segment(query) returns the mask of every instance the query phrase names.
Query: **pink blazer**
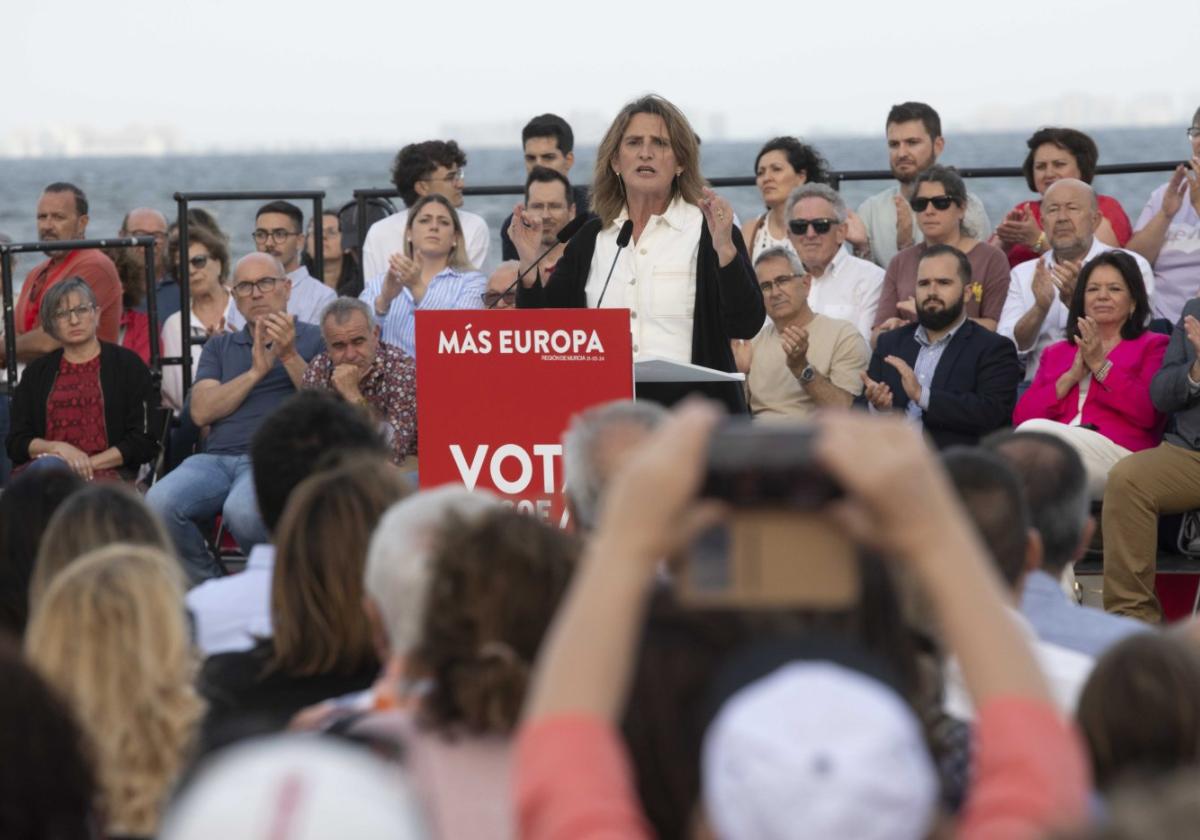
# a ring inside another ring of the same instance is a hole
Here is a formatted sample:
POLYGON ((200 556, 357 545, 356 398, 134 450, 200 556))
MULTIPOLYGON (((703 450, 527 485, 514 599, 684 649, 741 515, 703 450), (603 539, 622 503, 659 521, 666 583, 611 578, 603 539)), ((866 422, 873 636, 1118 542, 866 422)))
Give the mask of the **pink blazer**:
MULTIPOLYGON (((1159 333, 1145 332, 1138 339, 1121 341, 1107 356, 1112 366, 1103 384, 1092 380, 1083 405, 1081 424, 1092 427, 1115 443, 1134 452, 1155 446, 1160 442, 1167 418, 1154 407, 1150 397, 1150 381, 1161 366, 1169 338, 1159 333)), ((1013 415, 1013 426, 1034 418, 1044 418, 1068 424, 1078 413, 1079 389, 1078 384, 1061 400, 1057 399, 1055 385, 1060 376, 1070 369, 1079 350, 1065 339, 1043 350, 1034 382, 1018 402, 1013 415)))

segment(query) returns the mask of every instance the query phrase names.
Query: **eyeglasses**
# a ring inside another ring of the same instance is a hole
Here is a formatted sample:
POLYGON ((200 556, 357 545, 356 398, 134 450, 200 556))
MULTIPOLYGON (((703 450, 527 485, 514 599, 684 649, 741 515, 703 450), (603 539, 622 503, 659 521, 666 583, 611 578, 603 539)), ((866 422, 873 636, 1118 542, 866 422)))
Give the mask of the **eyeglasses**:
POLYGON ((266 242, 268 238, 274 242, 279 243, 286 241, 288 238, 300 235, 299 233, 282 229, 276 229, 268 231, 264 229, 257 229, 252 232, 252 237, 255 242, 260 244, 266 242))
POLYGON ((769 280, 759 284, 759 288, 764 296, 769 295, 774 290, 778 291, 783 289, 784 285, 799 277, 801 275, 792 274, 776 276, 773 280, 769 280))
POLYGON ((53 319, 57 322, 67 322, 75 318, 82 320, 86 318, 94 312, 96 307, 90 304, 84 304, 72 308, 56 311, 53 315, 53 319))
POLYGON ((515 290, 511 290, 501 293, 502 292, 489 291, 481 294, 481 298, 486 308, 491 308, 497 305, 501 300, 510 305, 515 304, 517 295, 515 290))
POLYGON ((199 254, 189 258, 188 262, 191 267, 198 270, 205 268, 209 261, 211 260, 215 261, 215 258, 205 254, 199 254))
POLYGON ((1200 126, 1193 126, 1188 128, 1186 133, 1189 139, 1194 139, 1200 135, 1200 126))
POLYGON ((442 181, 448 183, 452 183, 461 181, 465 181, 465 166, 456 170, 452 170, 445 175, 439 178, 429 177, 418 179, 422 181, 442 181))
POLYGON ((817 219, 793 219, 789 221, 788 226, 791 233, 802 236, 807 234, 809 226, 812 226, 816 234, 821 235, 827 234, 834 225, 838 224, 838 220, 829 218, 821 218, 817 219))
POLYGON ((948 209, 953 205, 957 205, 958 201, 953 197, 942 195, 944 196, 926 197, 915 197, 910 200, 910 205, 915 212, 920 213, 924 212, 931 203, 936 210, 943 211, 948 209))
POLYGON ((281 280, 281 278, 271 277, 265 277, 255 281, 244 281, 233 285, 232 289, 235 295, 242 298, 250 297, 256 289, 263 294, 271 292, 281 280))

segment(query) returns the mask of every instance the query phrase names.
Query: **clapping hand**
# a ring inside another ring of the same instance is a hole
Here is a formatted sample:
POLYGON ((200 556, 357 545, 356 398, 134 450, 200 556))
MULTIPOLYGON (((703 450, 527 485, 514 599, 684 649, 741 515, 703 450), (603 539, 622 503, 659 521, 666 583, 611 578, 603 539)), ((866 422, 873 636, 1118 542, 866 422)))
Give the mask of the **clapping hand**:
POLYGON ((1058 291, 1058 286, 1055 282, 1053 274, 1043 259, 1038 259, 1035 267, 1031 289, 1034 296, 1036 306, 1043 312, 1047 312, 1053 303, 1055 295, 1058 291))
POLYGON ((1104 348, 1097 323, 1091 317, 1085 316, 1077 319, 1079 354, 1088 368, 1095 374, 1104 365, 1107 355, 1104 348))
POLYGON ((390 255, 388 262, 389 267, 385 277, 382 291, 383 295, 389 303, 400 294, 404 287, 412 288, 417 282, 421 275, 421 258, 419 252, 414 259, 402 253, 397 252, 390 255))
POLYGON ((283 313, 271 313, 260 319, 266 336, 276 357, 285 363, 289 361, 295 352, 295 317, 283 311, 283 313))
POLYGON ((266 324, 263 319, 259 319, 254 326, 254 341, 252 347, 252 370, 261 378, 267 375, 273 367, 277 359, 277 355, 274 347, 270 345, 270 338, 268 337, 266 324))
POLYGON ((781 336, 781 343, 785 353, 786 363, 793 376, 798 376, 809 364, 807 357, 807 351, 809 344, 809 336, 806 329, 792 325, 785 328, 781 336))
POLYGON ((1024 204, 1008 212, 1003 222, 996 228, 996 235, 1006 248, 1019 244, 1034 248, 1042 234, 1042 229, 1029 210, 1024 204))
POLYGON ((1082 267, 1082 259, 1072 261, 1061 261, 1056 263, 1052 270, 1052 279, 1058 291, 1060 299, 1069 309, 1073 297, 1076 283, 1082 267))
POLYGON ((922 394, 922 388, 911 366, 903 359, 894 355, 889 355, 884 358, 885 363, 889 364, 900 374, 901 384, 905 393, 911 402, 919 402, 922 394))
POLYGON ((914 241, 913 234, 913 212, 907 200, 898 193, 894 198, 897 217, 897 233, 896 240, 897 248, 902 250, 912 245, 914 241))
POLYGON ((860 376, 864 384, 864 396, 870 405, 879 411, 890 411, 893 406, 893 395, 888 385, 871 379, 866 372, 861 372, 860 376))

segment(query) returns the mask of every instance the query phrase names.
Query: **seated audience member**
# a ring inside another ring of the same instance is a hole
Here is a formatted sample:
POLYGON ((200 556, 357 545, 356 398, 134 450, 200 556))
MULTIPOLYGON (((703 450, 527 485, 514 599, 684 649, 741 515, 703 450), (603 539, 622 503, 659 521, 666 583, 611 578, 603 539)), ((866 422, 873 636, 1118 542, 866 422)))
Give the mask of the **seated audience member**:
POLYGON ((29 592, 40 542, 55 511, 72 494, 84 486, 83 481, 64 464, 60 469, 34 472, 20 476, 8 485, 0 496, 0 557, 5 558, 0 564, 0 636, 7 634, 19 639, 23 636, 29 613, 29 592))
MULTIPOLYGON (((1100 154, 1096 144, 1087 134, 1073 129, 1052 127, 1038 129, 1027 141, 1029 151, 1021 167, 1029 189, 1044 197, 1051 184, 1060 179, 1076 179, 1091 185, 1100 154)), ((1049 235, 1043 228, 1041 217, 1041 200, 1032 200, 1017 204, 995 230, 994 242, 1004 249, 1012 267, 1039 257, 1050 247, 1049 235)), ((1101 215, 1094 232, 1096 239, 1112 247, 1124 247, 1132 234, 1129 220, 1117 199, 1104 195, 1096 195, 1097 207, 1101 215)))
MULTIPOLYGON (((1074 712, 1081 691, 1094 663, 1093 657, 1034 635, 1037 631, 1020 617, 1018 610, 1029 573, 1041 566, 1041 546, 1033 527, 1020 476, 1000 455, 979 448, 956 447, 942 454, 942 462, 970 520, 973 524, 1008 589, 1006 603, 1013 617, 1031 637, 1035 656, 1059 708, 1068 715, 1074 712)), ((970 705, 960 684, 955 665, 947 675, 946 707, 951 714, 964 719, 971 717, 970 705)))
POLYGON ((139 467, 156 456, 159 446, 147 431, 147 406, 152 397, 151 374, 134 351, 100 340, 97 333, 99 310, 90 285, 76 277, 55 284, 42 298, 41 329, 60 346, 28 364, 13 395, 7 451, 17 471, 65 462, 80 478, 135 478, 139 467))
POLYGON ((342 297, 329 304, 321 315, 320 324, 326 349, 312 359, 304 375, 303 386, 330 392, 343 401, 366 412, 390 447, 392 463, 400 465, 410 456, 415 456, 417 440, 416 383, 415 362, 399 348, 380 341, 380 329, 372 319, 370 306, 358 299, 342 297))
POLYGON ((86 554, 56 576, 33 611, 24 643, 28 660, 66 700, 87 733, 99 782, 101 807, 108 836, 154 836, 166 801, 190 755, 197 723, 204 707, 193 686, 195 667, 182 600, 182 584, 177 563, 157 549, 118 544, 86 554))
POLYGON ((620 400, 592 407, 575 416, 563 437, 563 472, 566 502, 574 529, 585 534, 594 528, 598 520, 600 502, 608 482, 631 452, 668 416, 666 409, 656 403, 646 401, 620 400))
POLYGON ((1180 770, 1161 778, 1118 785, 1106 799, 1103 817, 1082 830, 1054 835, 1054 840, 1158 840, 1169 837, 1187 837, 1200 822, 1200 797, 1194 795, 1200 783, 1200 770, 1189 768, 1180 770))
MULTIPOLYGON (((1042 217, 1050 248, 1041 257, 1018 265, 1011 273, 1007 296, 997 331, 1013 341, 1025 365, 1025 380, 1033 381, 1042 351, 1051 344, 1065 339, 1068 311, 1079 273, 1086 264, 1098 255, 1115 249, 1097 239, 1094 232, 1101 218, 1096 197, 1090 186, 1076 179, 1060 179, 1049 187, 1042 202, 1042 217)), ((1154 279, 1150 265, 1139 255, 1127 251, 1135 260, 1142 274, 1147 295, 1153 305, 1154 279)))
MULTIPOLYGON (((389 452, 364 414, 329 395, 305 389, 285 402, 265 419, 255 433, 249 447, 255 497, 267 533, 277 536, 279 523, 292 491, 322 465, 356 454, 384 460, 389 452)), ((204 655, 252 649, 259 639, 271 637, 271 596, 275 549, 271 543, 263 541, 250 550, 245 569, 238 574, 204 581, 189 591, 185 599, 193 619, 197 644, 204 655)))
POLYGON ((28 840, 96 840, 102 820, 97 812, 95 771, 85 738, 74 715, 62 697, 20 655, 19 650, 0 634, 0 683, 5 687, 0 696, 0 763, 0 837, 28 840))
POLYGON ((367 749, 330 738, 297 735, 258 740, 231 748, 203 766, 172 804, 159 840, 263 840, 264 826, 270 826, 278 840, 343 837, 358 840, 422 840, 428 836, 422 816, 403 774, 393 765, 373 756, 367 749))
MULTIPOLYGON (((155 281, 156 312, 159 325, 180 309, 180 287, 174 274, 169 243, 170 226, 162 213, 152 208, 142 207, 130 211, 124 218, 117 235, 121 237, 153 237, 155 241, 153 277, 155 281)), ((140 248, 121 249, 137 268, 141 277, 145 278, 144 251, 140 248)), ((136 307, 137 311, 148 313, 147 298, 150 290, 143 290, 142 300, 136 307)))
POLYGON ((108 251, 116 268, 122 289, 122 313, 119 328, 118 344, 136 353, 147 366, 150 362, 150 326, 147 313, 137 308, 143 304, 147 295, 144 265, 140 248, 115 248, 108 251))
POLYGON ((152 486, 145 500, 165 520, 192 584, 219 573, 199 528, 219 515, 245 553, 268 538, 257 510, 248 452, 251 438, 263 419, 299 387, 308 361, 323 349, 319 328, 285 312, 291 284, 277 258, 267 254, 251 254, 239 260, 234 274, 233 299, 246 322, 237 332, 214 335, 204 346, 190 398, 191 417, 198 426, 211 426, 203 452, 191 456, 152 486))
POLYGON ((812 311, 825 316, 854 323, 866 340, 870 338, 884 277, 884 271, 869 261, 851 255, 841 245, 846 241, 848 210, 840 194, 825 184, 809 183, 792 191, 787 200, 786 211, 790 240, 811 280, 808 303, 812 311))
POLYGON ((1162 782, 1174 771, 1200 767, 1200 655, 1188 641, 1170 634, 1145 634, 1126 639, 1109 650, 1098 662, 1080 697, 1077 718, 1089 751, 1095 785, 1102 794, 1109 793, 1120 781, 1162 782))
MULTIPOLYGON (((321 281, 338 296, 357 297, 363 290, 362 270, 352 251, 344 246, 340 214, 335 210, 325 210, 322 216, 322 226, 320 234, 322 238, 324 267, 321 281)), ((317 235, 313 220, 309 220, 305 249, 300 257, 309 273, 315 271, 315 239, 317 235)))
POLYGON ((813 281, 792 250, 776 247, 761 252, 754 263, 768 318, 759 334, 749 342, 733 342, 740 369, 746 374, 750 410, 755 417, 807 417, 818 408, 830 406, 847 408, 862 391, 861 374, 866 370, 870 351, 854 323, 815 313, 809 306, 810 290, 813 281))
MULTIPOLYGON (((555 114, 547 113, 532 118, 522 129, 522 139, 524 162, 527 177, 536 168, 546 168, 560 173, 567 182, 575 160, 573 152, 574 136, 570 125, 563 119, 555 114)), ((566 203, 573 206, 571 218, 578 216, 589 217, 589 189, 584 186, 574 186, 566 203)), ((511 222, 511 215, 505 219, 500 228, 501 258, 505 261, 519 260, 519 254, 508 233, 511 222)), ((482 263, 476 263, 482 269, 482 263)))
POLYGON ((485 309, 512 309, 516 307, 516 284, 519 273, 519 262, 514 260, 501 263, 492 273, 489 277, 486 289, 481 298, 485 309))
POLYGON ((1191 161, 1179 165, 1168 182, 1152 193, 1137 222, 1136 230, 1127 243, 1128 249, 1141 255, 1153 264, 1156 290, 1154 304, 1155 315, 1175 323, 1181 317, 1184 304, 1200 290, 1200 109, 1196 110, 1187 133, 1190 143, 1191 161))
MULTIPOLYGON (((467 158, 455 141, 434 140, 406 145, 397 153, 392 165, 392 180, 407 209, 382 219, 371 226, 367 232, 363 249, 363 277, 367 284, 388 272, 394 256, 411 256, 408 248, 411 225, 407 217, 420 199, 436 194, 443 197, 452 209, 462 208, 467 158)), ((455 261, 460 265, 483 269, 490 244, 490 234, 485 220, 479 215, 461 210, 458 215, 464 242, 455 261)))
MULTIPOLYGON (((598 527, 539 655, 514 758, 519 836, 534 839, 575 837, 583 824, 596 836, 648 837, 616 725, 624 701, 641 622, 662 558, 685 545, 704 514, 695 497, 701 483, 709 435, 719 416, 709 406, 689 405, 660 427, 613 479, 598 527)), ((816 458, 845 489, 850 503, 872 523, 871 539, 910 569, 928 597, 951 649, 958 655, 979 713, 974 778, 960 827, 962 836, 1029 836, 1082 821, 1087 803, 1087 775, 1081 750, 1052 703, 1027 642, 1013 624, 986 557, 938 467, 908 423, 854 415, 818 415, 816 458)), ((765 750, 783 732, 814 729, 809 712, 818 707, 830 727, 844 726, 848 700, 881 694, 878 683, 842 668, 828 678, 811 680, 801 704, 793 692, 777 695, 767 735, 761 714, 744 714, 738 696, 723 705, 706 740, 704 806, 697 829, 731 840, 769 835, 828 837, 926 837, 932 821, 932 792, 923 778, 894 772, 881 779, 876 759, 848 759, 838 778, 853 779, 853 794, 807 806, 812 788, 794 768, 813 766, 813 760, 786 748, 765 750), (719 722, 726 710, 748 724, 744 729, 719 722), (731 764, 719 759, 748 754, 753 758, 731 764), (741 766, 754 766, 753 774, 729 774, 741 766)), ((906 771, 916 722, 891 699, 886 722, 857 742, 856 756, 894 752, 902 743, 906 771)), ((790 678, 792 665, 743 690, 775 692, 774 675, 790 678)), ((855 707, 879 711, 880 702, 855 707)))
POLYGON ((751 251, 751 259, 756 260, 767 249, 781 248, 795 253, 789 234, 786 213, 787 200, 793 190, 807 183, 828 183, 828 164, 817 149, 793 137, 781 136, 768 141, 759 151, 754 166, 756 182, 767 211, 744 225, 742 231, 743 240, 751 251))
POLYGON ((1200 388, 1193 383, 1200 383, 1200 300, 1192 299, 1185 305, 1183 317, 1172 333, 1161 368, 1150 382, 1150 396, 1156 410, 1174 417, 1162 443, 1122 458, 1109 472, 1102 512, 1104 543, 1104 609, 1157 624, 1163 620, 1162 609, 1154 590, 1159 515, 1188 512, 1200 507, 1200 388))
POLYGON ((572 189, 565 175, 557 170, 539 166, 530 171, 525 184, 524 203, 520 207, 524 224, 539 235, 536 257, 541 257, 536 269, 537 275, 543 283, 549 283, 555 268, 567 245, 558 241, 558 234, 576 216, 572 189))
MULTIPOLYGON (((940 117, 932 107, 922 102, 907 102, 892 106, 885 123, 890 169, 896 180, 896 184, 866 199, 858 208, 862 240, 858 240, 858 233, 853 235, 852 242, 857 251, 867 252, 879 266, 886 268, 898 252, 921 241, 922 232, 915 223, 908 201, 914 196, 916 176, 936 163, 945 146, 940 117)), ((973 237, 984 237, 992 228, 985 209, 977 195, 968 196, 965 212, 967 233, 973 237)))
POLYGON ((916 177, 915 193, 909 202, 924 237, 923 241, 899 252, 888 265, 876 312, 873 335, 916 320, 915 289, 918 262, 929 246, 940 244, 949 245, 963 252, 971 264, 973 281, 967 291, 965 306, 968 317, 991 330, 995 330, 1006 298, 1009 279, 1009 268, 1003 254, 998 249, 967 234, 965 228, 966 187, 963 179, 953 170, 936 164, 916 177))
MULTIPOLYGON (((296 206, 286 201, 273 201, 259 208, 252 237, 258 252, 271 255, 282 265, 290 286, 286 313, 307 324, 316 324, 323 308, 338 295, 311 274, 300 259, 304 244, 303 212, 296 206)), ((241 330, 248 319, 232 301, 224 315, 231 331, 241 330)))
POLYGON ((415 201, 407 210, 403 252, 393 253, 388 259, 386 271, 377 275, 369 275, 360 299, 372 307, 384 342, 400 348, 415 360, 415 311, 420 310, 481 308, 486 278, 474 268, 467 256, 463 228, 451 201, 439 194, 432 194, 415 201))
MULTIPOLYGON (((227 282, 231 266, 229 253, 224 234, 202 226, 189 227, 188 266, 189 270, 190 322, 188 340, 192 342, 192 382, 195 382, 204 343, 213 335, 234 331, 225 318, 232 297, 227 282)), ((178 414, 184 406, 182 367, 178 365, 165 365, 162 374, 162 402, 178 414)), ((181 313, 177 312, 166 318, 161 331, 163 355, 167 357, 178 357, 182 355, 184 337, 181 330, 181 313)))
POLYGON ((1151 402, 1150 382, 1161 366, 1169 337, 1145 330, 1150 307, 1136 263, 1127 253, 1111 252, 1096 256, 1081 271, 1072 296, 1067 323, 1068 339, 1045 348, 1033 383, 1017 403, 1012 420, 1019 430, 1038 431, 1060 436, 1079 452, 1087 470, 1092 497, 1101 500, 1110 468, 1131 453, 1158 445, 1167 419, 1151 402))
POLYGON ((972 279, 971 266, 965 255, 949 245, 934 245, 919 260, 916 289, 917 323, 881 333, 863 381, 866 385, 862 399, 876 411, 898 411, 921 423, 939 448, 954 444, 972 445, 986 434, 1009 424, 1020 374, 1012 343, 965 318, 964 297, 972 279))
POLYGON ((363 571, 370 535, 388 507, 407 493, 402 478, 389 464, 355 458, 337 468, 312 475, 295 488, 279 523, 271 588, 271 634, 249 650, 212 655, 204 662, 199 687, 210 705, 202 730, 202 752, 206 753, 246 737, 282 730, 296 712, 316 702, 370 687, 379 670, 369 621, 363 607, 363 571))
POLYGON ((1096 658, 1128 635, 1149 630, 1147 624, 1079 604, 1065 589, 1068 575, 1076 560, 1082 557, 1093 535, 1095 522, 1091 515, 1086 470, 1078 453, 1059 437, 1032 431, 1000 432, 984 441, 984 445, 1004 459, 1019 475, 1023 484, 1033 527, 1038 533, 1042 546, 1042 566, 1027 571, 1022 589, 1021 612, 1041 639, 1096 658))
MULTIPOLYGON (((115 344, 119 342, 122 292, 120 280, 112 260, 99 249, 50 252, 46 260, 34 267, 27 276, 20 290, 14 309, 17 357, 20 362, 27 362, 61 347, 63 342, 45 329, 41 313, 46 293, 57 284, 69 279, 78 278, 88 285, 97 308, 96 330, 101 340, 115 344)), ((45 187, 37 206, 38 241, 53 242, 85 239, 88 220, 88 201, 83 192, 73 184, 58 182, 45 187)), ((4 361, 5 348, 0 341, 0 362, 4 361)))
POLYGON ((48 523, 38 550, 29 588, 29 600, 32 610, 36 608, 54 578, 64 569, 89 552, 117 543, 150 547, 171 556, 174 550, 170 538, 161 522, 135 491, 124 485, 105 483, 84 487, 64 500, 48 523))

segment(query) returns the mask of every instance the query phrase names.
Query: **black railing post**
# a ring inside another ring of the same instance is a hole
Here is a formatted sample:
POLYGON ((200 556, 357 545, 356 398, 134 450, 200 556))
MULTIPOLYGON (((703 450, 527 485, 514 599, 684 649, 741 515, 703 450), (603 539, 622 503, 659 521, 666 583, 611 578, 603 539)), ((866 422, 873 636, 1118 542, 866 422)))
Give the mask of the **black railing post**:
POLYGON ((7 371, 6 392, 11 395, 16 386, 17 376, 16 341, 16 331, 13 292, 12 255, 8 245, 0 245, 0 275, 2 275, 2 290, 3 296, 6 362, 7 371))
POLYGON ((144 271, 147 288, 147 316, 149 324, 149 350, 150 370, 155 398, 155 409, 161 405, 161 386, 162 378, 159 339, 160 333, 160 326, 158 322, 157 293, 157 279, 155 275, 155 241, 152 236, 144 238, 147 242, 143 245, 144 271))
POLYGON ((323 236, 323 203, 322 196, 313 198, 313 216, 312 220, 314 241, 314 260, 317 272, 316 278, 319 282, 324 283, 324 259, 323 236))
POLYGON ((173 195, 177 205, 177 223, 179 234, 178 279, 180 290, 181 371, 182 379, 182 388, 181 401, 185 401, 191 387, 192 366, 190 281, 190 269, 188 235, 188 198, 183 194, 178 192, 173 195))

